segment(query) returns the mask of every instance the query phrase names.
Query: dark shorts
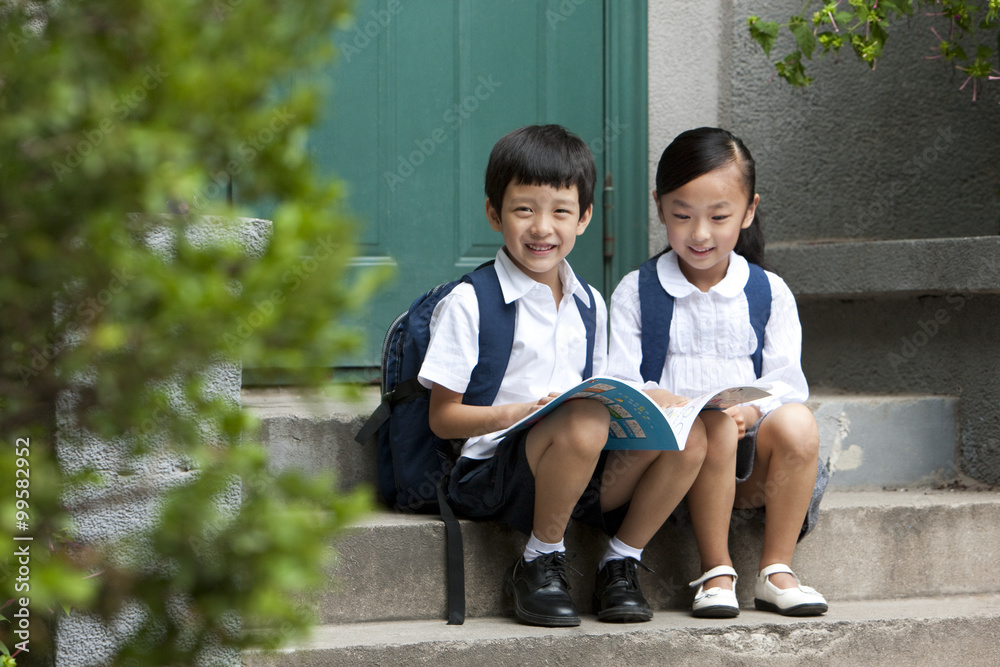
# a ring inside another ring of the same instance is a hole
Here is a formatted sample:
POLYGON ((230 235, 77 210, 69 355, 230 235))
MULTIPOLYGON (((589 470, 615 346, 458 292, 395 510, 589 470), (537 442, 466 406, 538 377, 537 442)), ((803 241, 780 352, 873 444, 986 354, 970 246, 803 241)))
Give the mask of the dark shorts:
MULTIPOLYGON (((525 442, 530 429, 514 433, 500 442, 494 455, 488 459, 459 458, 450 475, 449 490, 451 505, 457 514, 468 519, 497 521, 506 524, 527 535, 532 532, 534 509, 535 481, 526 457, 525 442)), ((611 535, 616 534, 627 512, 628 504, 609 512, 600 512, 600 487, 608 452, 604 451, 587 487, 570 517, 611 535)))
MULTIPOLYGON (((756 440, 758 431, 764 417, 760 418, 756 423, 747 430, 745 436, 738 442, 736 466, 736 480, 738 484, 747 480, 752 474, 756 450, 756 440)), ((815 526, 818 519, 819 506, 829 481, 829 472, 824 462, 821 459, 818 463, 816 481, 808 510, 800 534, 799 540, 810 532, 815 526)), ((749 510, 736 510, 743 515, 749 512, 758 512, 763 513, 763 508, 749 510)))

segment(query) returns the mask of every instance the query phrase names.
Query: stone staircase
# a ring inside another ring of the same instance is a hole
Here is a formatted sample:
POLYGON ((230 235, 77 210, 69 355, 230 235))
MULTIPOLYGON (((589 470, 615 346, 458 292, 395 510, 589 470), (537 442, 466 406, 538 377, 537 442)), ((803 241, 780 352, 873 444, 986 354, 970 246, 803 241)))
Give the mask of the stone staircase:
MULTIPOLYGON (((734 514, 731 542, 743 612, 733 620, 699 620, 689 615, 692 592, 686 584, 700 573, 691 529, 667 524, 648 547, 643 561, 655 572, 640 572, 644 592, 657 613, 649 624, 606 625, 585 612, 582 626, 570 629, 535 628, 516 623, 501 592, 501 574, 520 552, 524 538, 499 525, 464 522, 467 620, 464 626, 446 626, 444 525, 434 517, 377 511, 335 542, 339 557, 315 609, 318 624, 309 638, 274 653, 245 653, 244 664, 252 667, 391 664, 490 665, 560 664, 821 665, 1000 665, 1000 579, 994 561, 1000 550, 1000 495, 992 487, 956 477, 959 402, 956 398, 927 395, 870 395, 816 391, 810 402, 820 424, 823 449, 834 470, 816 530, 799 545, 793 566, 806 582, 824 592, 832 607, 822 618, 792 619, 753 610, 751 584, 762 539, 761 522, 734 514)), ((244 408, 257 415, 275 467, 336 468, 343 488, 374 479, 374 452, 357 446, 352 437, 378 399, 373 389, 354 401, 308 395, 291 388, 243 389, 244 408)), ((571 575, 572 591, 582 611, 588 610, 600 537, 585 527, 572 526, 566 542, 576 554, 571 564, 585 576, 571 575)))

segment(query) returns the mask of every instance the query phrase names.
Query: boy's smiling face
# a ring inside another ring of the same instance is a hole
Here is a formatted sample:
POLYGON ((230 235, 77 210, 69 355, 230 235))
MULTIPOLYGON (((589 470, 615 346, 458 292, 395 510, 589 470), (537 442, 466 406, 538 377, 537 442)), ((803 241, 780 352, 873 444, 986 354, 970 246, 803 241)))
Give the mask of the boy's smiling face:
POLYGON ((528 276, 541 283, 549 285, 557 296, 561 294, 558 266, 574 247, 576 237, 584 232, 592 216, 592 205, 581 214, 577 187, 557 188, 547 185, 527 185, 511 181, 505 190, 500 214, 486 199, 486 213, 492 228, 502 233, 508 256, 528 276))

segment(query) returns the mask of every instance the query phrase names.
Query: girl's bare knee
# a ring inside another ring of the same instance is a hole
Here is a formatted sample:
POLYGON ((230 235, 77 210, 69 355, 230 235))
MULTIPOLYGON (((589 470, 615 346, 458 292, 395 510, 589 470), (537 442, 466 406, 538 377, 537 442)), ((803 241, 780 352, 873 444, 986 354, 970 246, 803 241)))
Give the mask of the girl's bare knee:
POLYGON ((819 446, 818 426, 814 417, 807 407, 801 404, 788 404, 774 411, 774 417, 779 417, 773 421, 772 427, 774 454, 781 460, 787 463, 805 463, 816 460, 818 456, 819 446))
POLYGON ((694 423, 689 433, 688 439, 683 450, 680 452, 682 461, 690 465, 696 465, 700 467, 703 463, 708 453, 708 439, 706 434, 706 430, 703 423, 699 417, 694 423))
POLYGON ((735 459, 738 445, 738 428, 734 420, 723 412, 709 412, 700 416, 705 420, 707 445, 706 460, 706 465, 711 463, 720 464, 726 464, 731 462, 735 459))

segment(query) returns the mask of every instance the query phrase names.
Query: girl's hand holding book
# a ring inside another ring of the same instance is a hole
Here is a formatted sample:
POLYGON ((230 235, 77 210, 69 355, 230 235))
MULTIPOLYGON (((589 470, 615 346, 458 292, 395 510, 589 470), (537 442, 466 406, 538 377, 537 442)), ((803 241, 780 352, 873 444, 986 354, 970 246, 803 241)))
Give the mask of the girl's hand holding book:
POLYGON ((645 393, 662 408, 667 408, 683 404, 691 400, 686 397, 676 395, 666 390, 660 389, 645 389, 645 393))
POLYGON ((758 406, 750 404, 744 404, 731 407, 725 410, 725 413, 730 415, 736 423, 738 428, 738 438, 744 438, 746 430, 760 419, 762 413, 758 406))

